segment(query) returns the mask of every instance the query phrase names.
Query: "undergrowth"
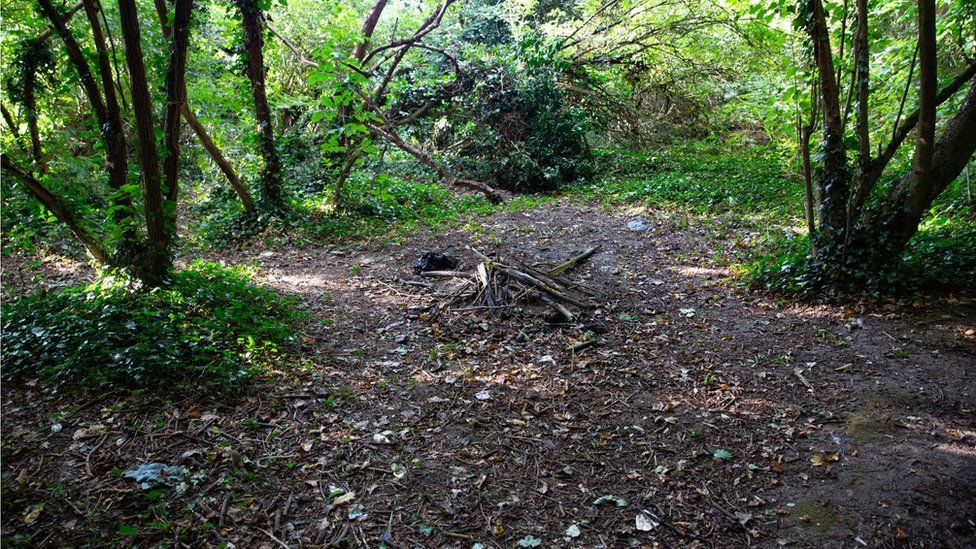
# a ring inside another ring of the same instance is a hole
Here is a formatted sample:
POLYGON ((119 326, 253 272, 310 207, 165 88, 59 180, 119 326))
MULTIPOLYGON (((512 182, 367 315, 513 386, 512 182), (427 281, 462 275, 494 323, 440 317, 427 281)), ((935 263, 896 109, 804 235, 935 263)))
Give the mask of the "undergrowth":
POLYGON ((602 151, 600 164, 605 166, 603 178, 588 185, 577 187, 576 191, 611 204, 623 202, 665 207, 676 207, 698 213, 737 212, 784 224, 798 220, 803 214, 803 187, 791 174, 787 159, 788 153, 769 146, 762 146, 730 140, 721 141, 715 138, 683 142, 666 149, 640 152, 625 150, 602 151))
MULTIPOLYGON (((473 218, 487 216, 496 211, 529 209, 551 200, 552 196, 525 194, 516 196, 502 204, 494 205, 480 194, 470 193, 460 194, 435 181, 423 181, 417 178, 387 173, 372 173, 362 170, 353 173, 344 185, 341 208, 335 209, 331 203, 331 189, 316 193, 299 202, 293 202, 289 217, 269 219, 266 223, 243 223, 241 213, 233 209, 225 211, 210 204, 204 211, 208 215, 200 230, 201 239, 187 243, 199 247, 221 247, 233 242, 240 242, 257 236, 269 244, 280 244, 284 238, 291 244, 331 243, 372 238, 400 238, 422 229, 443 230, 460 225, 473 218)), ((222 195, 219 200, 234 200, 222 195)))
MULTIPOLYGON (((574 189, 575 193, 587 198, 595 198, 610 206, 626 203, 680 210, 696 216, 706 224, 721 216, 734 216, 735 224, 758 235, 742 254, 729 258, 731 267, 741 282, 753 287, 785 293, 800 294, 807 292, 807 256, 810 251, 803 214, 804 191, 795 166, 790 165, 790 153, 770 145, 752 144, 733 136, 724 140, 713 138, 680 143, 667 149, 641 152, 615 150, 599 152, 604 172, 601 180, 574 189)), ((888 271, 877 275, 860 290, 877 295, 895 289, 925 289, 967 287, 976 281, 976 211, 969 202, 964 183, 960 178, 938 200, 910 243, 903 258, 888 271)), ((721 223, 713 223, 717 232, 724 230, 721 223)))
POLYGON ((251 273, 243 267, 223 267, 216 263, 199 261, 174 275, 170 287, 144 291, 125 281, 103 278, 91 284, 16 298, 5 304, 1 315, 4 336, 2 373, 5 378, 36 379, 56 391, 119 388, 168 392, 190 387, 220 392, 234 391, 272 359, 278 357, 291 335, 291 326, 297 316, 292 301, 251 282, 251 273))

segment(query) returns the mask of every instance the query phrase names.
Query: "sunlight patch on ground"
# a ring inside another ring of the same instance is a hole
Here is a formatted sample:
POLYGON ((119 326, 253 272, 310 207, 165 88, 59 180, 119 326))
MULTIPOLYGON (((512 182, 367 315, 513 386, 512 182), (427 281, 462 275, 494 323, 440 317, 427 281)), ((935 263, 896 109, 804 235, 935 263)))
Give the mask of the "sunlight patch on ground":
POLYGON ((731 275, 729 269, 725 268, 716 269, 691 266, 680 266, 678 267, 671 267, 670 269, 686 277, 705 276, 718 276, 723 277, 731 275))
POLYGON ((935 450, 955 455, 976 458, 976 447, 959 445, 960 444, 943 443, 939 443, 933 446, 935 450))

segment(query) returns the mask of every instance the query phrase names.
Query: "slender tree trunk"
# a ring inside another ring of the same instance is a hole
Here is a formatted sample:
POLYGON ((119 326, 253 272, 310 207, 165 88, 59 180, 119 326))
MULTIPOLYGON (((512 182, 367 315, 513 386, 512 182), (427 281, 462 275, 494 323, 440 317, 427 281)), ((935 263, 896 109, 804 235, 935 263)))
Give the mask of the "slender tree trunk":
POLYGON ((869 97, 870 59, 868 36, 868 27, 867 0, 856 0, 857 22, 857 27, 854 39, 855 57, 855 69, 857 76, 857 97, 856 130, 858 141, 858 155, 859 179, 865 178, 870 169, 871 155, 868 101, 869 97))
POLYGON ((258 130, 259 147, 263 158, 263 164, 261 172, 262 204, 271 211, 281 211, 285 208, 281 178, 281 164, 277 149, 271 113, 266 93, 264 60, 263 56, 262 13, 257 0, 239 0, 238 4, 242 19, 244 44, 248 76, 251 85, 258 130))
POLYGON ((936 37, 936 13, 935 0, 919 0, 918 17, 919 39, 919 74, 920 80, 919 103, 919 116, 913 172, 920 184, 925 185, 932 169, 933 155, 935 142, 937 80, 936 37))
MULTIPOLYGON (((918 108, 910 113, 899 124, 897 116, 892 139, 877 158, 872 160, 869 173, 861 183, 852 201, 852 218, 857 216, 868 197, 880 179, 885 169, 901 145, 918 123, 920 113, 918 108)), ((939 92, 936 98, 938 107, 953 96, 976 76, 976 62, 970 64, 939 92)))
POLYGON ((50 0, 36 0, 43 14, 47 17, 55 31, 61 37, 70 61, 78 73, 80 82, 100 125, 104 126, 107 120, 106 108, 99 89, 86 59, 77 41, 67 28, 62 17, 52 5, 50 0))
POLYGON ((970 88, 964 101, 954 117, 948 122, 931 155, 930 168, 927 172, 914 168, 897 182, 888 193, 879 209, 869 216, 866 224, 870 230, 886 236, 885 254, 889 258, 898 258, 913 235, 917 232, 919 224, 935 200, 962 172, 976 151, 976 82, 970 88))
POLYGON ((798 117, 798 124, 801 124, 798 130, 799 146, 804 180, 805 198, 805 211, 807 227, 813 253, 816 253, 816 234, 813 175, 811 163, 810 142, 819 114, 818 110, 819 100, 817 92, 817 86, 814 82, 811 89, 811 101, 810 118, 808 124, 802 125, 798 117))
POLYGON ((22 182, 29 193, 60 221, 66 224, 75 236, 101 265, 107 264, 109 259, 104 247, 81 224, 74 216, 63 202, 54 195, 40 182, 23 169, 12 162, 6 154, 0 154, 0 163, 2 169, 22 182))
MULTIPOLYGON (((213 141, 205 128, 189 107, 187 100, 186 83, 184 78, 180 111, 182 117, 192 129, 200 142, 228 180, 241 200, 246 212, 252 212, 254 208, 253 199, 240 180, 229 161, 225 158, 221 150, 213 141)), ((167 6, 164 0, 154 0, 154 4, 160 23, 162 33, 165 38, 172 38, 172 29, 170 25, 167 6)))
POLYGON ((387 0, 376 0, 363 24, 361 28, 361 36, 362 40, 355 45, 353 52, 353 56, 360 64, 364 58, 376 26, 387 4, 387 0))
POLYGON ((200 142, 228 180, 240 199, 246 212, 254 211, 254 203, 250 194, 237 175, 235 171, 220 149, 213 141, 206 130, 186 103, 181 106, 183 118, 195 133, 200 142))
POLYGON ((135 0, 118 0, 127 67, 129 71, 132 106, 138 140, 139 161, 142 172, 144 203, 148 242, 144 261, 138 268, 138 276, 151 285, 157 285, 164 282, 169 272, 170 260, 165 228, 166 222, 164 195, 160 179, 159 162, 153 123, 154 118, 141 45, 141 36, 135 0))
POLYGON ((180 154, 179 144, 181 123, 181 111, 186 108, 185 76, 190 19, 192 12, 193 0, 176 0, 175 5, 169 63, 166 80, 166 96, 167 100, 163 124, 166 155, 163 164, 163 169, 166 197, 164 208, 165 221, 164 230, 165 247, 168 251, 176 239, 176 206, 178 195, 179 162, 180 154))
POLYGON ((132 256, 136 250, 138 234, 134 217, 135 213, 130 197, 122 189, 128 181, 128 164, 127 149, 122 116, 115 87, 109 54, 99 17, 101 10, 99 0, 84 0, 84 7, 92 32, 97 55, 98 66, 105 98, 105 117, 101 133, 105 144, 110 187, 113 191, 112 205, 114 222, 120 227, 122 236, 119 248, 123 255, 132 256))
MULTIPOLYGON (((64 44, 69 60, 77 72, 84 91, 99 126, 99 131, 106 148, 106 163, 110 186, 113 190, 113 205, 118 213, 116 219, 122 228, 122 239, 120 250, 124 255, 128 255, 137 247, 134 217, 135 212, 130 199, 121 189, 128 179, 128 161, 123 128, 117 107, 111 108, 107 106, 79 44, 65 24, 70 15, 63 18, 53 7, 50 0, 38 0, 39 6, 64 44)), ((92 26, 94 39, 99 53, 99 62, 104 82, 105 73, 102 61, 102 53, 105 49, 104 39, 98 31, 100 27, 92 26)), ((110 106, 115 96, 111 84, 111 71, 109 71, 106 91, 110 106)), ((83 2, 76 5, 80 9, 86 6, 83 2)))
POLYGON ((38 112, 36 100, 37 67, 32 65, 24 67, 23 84, 23 98, 25 113, 25 118, 27 122, 32 154, 37 173, 43 175, 46 170, 41 143, 38 122, 38 112))
MULTIPOLYGON (((332 201, 337 209, 341 204, 341 196, 345 181, 347 180, 352 168, 361 155, 360 151, 356 150, 358 143, 352 143, 345 134, 341 134, 339 145, 344 151, 341 170, 338 174, 334 185, 332 201)), ((387 0, 376 0, 372 8, 363 23, 361 29, 361 41, 355 44, 352 54, 358 63, 362 63, 364 59, 376 26, 387 4, 387 0)), ((352 113, 351 105, 343 105, 340 110, 338 119, 342 125, 352 113)))
POLYGON ((824 157, 823 169, 817 187, 820 198, 819 215, 820 237, 836 244, 842 241, 846 223, 846 206, 849 184, 846 154, 844 146, 843 125, 839 101, 839 92, 836 81, 824 9, 821 0, 809 0, 808 5, 811 16, 809 31, 813 42, 814 56, 818 71, 822 102, 824 125, 823 153, 824 157))

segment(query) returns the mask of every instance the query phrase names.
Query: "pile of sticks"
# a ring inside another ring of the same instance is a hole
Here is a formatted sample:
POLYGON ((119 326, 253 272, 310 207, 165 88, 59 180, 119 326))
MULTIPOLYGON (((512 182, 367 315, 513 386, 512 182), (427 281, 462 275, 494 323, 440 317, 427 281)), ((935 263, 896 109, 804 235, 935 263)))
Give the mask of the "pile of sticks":
POLYGON ((507 316, 523 305, 542 304, 550 308, 565 321, 572 322, 593 306, 586 301, 597 294, 581 284, 567 280, 563 275, 573 269, 599 251, 600 246, 594 246, 547 270, 539 264, 531 265, 517 259, 507 260, 500 257, 491 258, 475 249, 470 248, 480 261, 473 270, 430 271, 420 273, 423 277, 452 279, 455 283, 442 290, 443 300, 437 308, 438 312, 446 310, 461 311, 485 311, 496 316, 507 316))

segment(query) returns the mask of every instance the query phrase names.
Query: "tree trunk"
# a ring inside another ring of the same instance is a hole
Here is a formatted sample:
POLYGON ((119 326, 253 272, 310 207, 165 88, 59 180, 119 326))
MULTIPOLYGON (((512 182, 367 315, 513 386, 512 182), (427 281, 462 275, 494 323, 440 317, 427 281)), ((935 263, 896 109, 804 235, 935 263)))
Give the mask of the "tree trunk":
POLYGON ((24 112, 29 134, 32 154, 37 173, 43 175, 46 169, 40 138, 37 118, 36 90, 37 78, 37 67, 32 65, 24 66, 23 83, 23 92, 24 112))
MULTIPOLYGON (((852 218, 857 216, 871 192, 877 184, 887 166, 901 145, 918 123, 920 112, 916 108, 899 123, 897 117, 892 139, 881 154, 871 162, 869 171, 866 178, 862 180, 851 205, 852 218)), ((937 107, 942 104, 954 95, 976 76, 976 62, 971 63, 948 84, 940 91, 936 98, 937 107)))
POLYGON ((179 147, 181 112, 185 107, 185 76, 190 19, 192 11, 193 0, 176 0, 175 5, 169 63, 166 80, 166 96, 167 100, 163 124, 166 155, 163 164, 166 199, 164 207, 164 248, 169 250, 176 238, 176 206, 178 194, 179 162, 180 152, 179 147))
MULTIPOLYGON (((187 100, 186 86, 184 77, 180 110, 182 117, 192 129, 207 152, 218 166, 238 195, 246 211, 251 212, 254 208, 254 203, 249 193, 243 185, 233 168, 220 149, 213 141, 206 130, 189 107, 187 100)), ((154 4, 160 24, 163 36, 171 39, 172 31, 169 22, 168 10, 165 0, 154 0, 154 4)))
POLYGON ((159 157, 156 146, 151 98, 149 91, 141 43, 141 36, 135 0, 118 0, 122 32, 125 45, 125 56, 130 78, 130 89, 138 143, 139 160, 142 171, 144 206, 148 237, 146 254, 142 263, 136 266, 137 275, 152 286, 165 282, 171 263, 167 246, 165 205, 159 170, 159 157))
POLYGON ((824 124, 823 154, 824 158, 823 168, 817 187, 820 198, 819 215, 820 238, 835 243, 842 241, 847 219, 846 206, 849 184, 846 154, 844 146, 843 124, 840 107, 839 92, 836 81, 827 25, 823 6, 821 0, 809 0, 808 5, 811 17, 809 31, 813 44, 814 56, 818 71, 822 101, 824 124))
POLYGON ((810 142, 819 114, 818 108, 819 102, 816 82, 811 87, 810 97, 811 101, 810 118, 807 124, 803 125, 798 115, 797 121, 799 145, 804 182, 805 198, 805 212, 808 234, 813 252, 816 253, 816 234, 815 211, 813 181, 813 173, 811 163, 810 142))
POLYGON ((918 18, 919 38, 919 72, 920 80, 919 103, 919 119, 916 140, 916 148, 913 169, 915 177, 920 185, 926 186, 932 169, 936 120, 937 69, 936 46, 935 0, 919 0, 918 18))
MULTIPOLYGON (((67 28, 65 22, 74 12, 70 12, 68 16, 62 17, 53 7, 50 0, 37 0, 41 10, 51 23, 52 27, 62 40, 71 63, 77 72, 83 89, 98 123, 100 134, 106 149, 106 163, 110 186, 113 190, 113 205, 118 213, 116 219, 122 230, 121 252, 126 255, 136 247, 136 237, 134 217, 135 213, 130 198, 120 189, 128 180, 128 162, 123 128, 117 107, 111 110, 106 105, 86 59, 77 41, 67 28)), ((101 61, 101 51, 104 51, 104 38, 97 31, 100 27, 92 26, 97 49, 100 49, 99 58, 100 68, 104 71, 101 61)), ((111 104, 114 94, 114 89, 108 84, 106 93, 111 104)), ((111 71, 102 73, 103 79, 107 75, 109 84, 111 80, 111 71)), ((85 3, 78 3, 77 8, 85 7, 85 3)))
POLYGON ((242 19, 244 44, 248 76, 251 85, 258 130, 259 147, 263 158, 263 164, 261 172, 262 204, 271 211, 281 211, 285 207, 281 179, 281 164, 276 145, 272 118, 265 87, 265 70, 263 57, 262 12, 256 0, 239 0, 238 4, 242 19))
POLYGON ((925 174, 914 168, 892 187, 878 211, 867 220, 871 230, 885 235, 887 239, 885 250, 888 257, 899 257, 913 235, 917 232, 919 224, 933 202, 961 173, 976 151, 976 82, 970 88, 964 101, 954 117, 947 124, 932 153, 930 170, 925 174))
POLYGON ((75 236, 99 263, 104 265, 108 263, 108 255, 103 247, 80 223, 71 213, 69 209, 39 181, 11 161, 7 155, 0 153, 0 164, 4 170, 15 177, 23 183, 29 193, 60 221, 66 224, 75 236))
POLYGON ((133 254, 137 245, 137 234, 134 209, 130 197, 122 188, 128 181, 128 166, 127 149, 122 116, 115 88, 112 69, 107 46, 99 18, 101 7, 98 0, 84 0, 84 7, 92 32, 97 55, 98 66, 105 98, 105 118, 101 128, 101 134, 105 143, 110 188, 113 190, 112 207, 114 220, 121 230, 120 252, 127 256, 133 254))
POLYGON ((250 194, 237 175, 235 171, 220 149, 213 141, 206 130, 186 103, 181 106, 183 118, 195 133, 200 142, 228 180, 241 200, 245 211, 250 212, 254 210, 254 203, 250 194))

